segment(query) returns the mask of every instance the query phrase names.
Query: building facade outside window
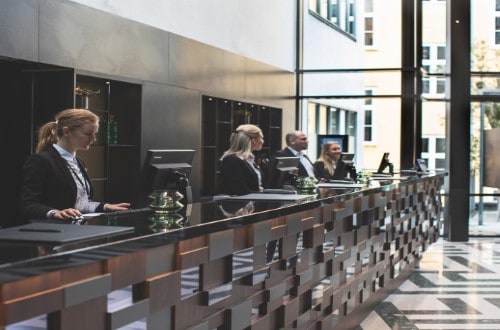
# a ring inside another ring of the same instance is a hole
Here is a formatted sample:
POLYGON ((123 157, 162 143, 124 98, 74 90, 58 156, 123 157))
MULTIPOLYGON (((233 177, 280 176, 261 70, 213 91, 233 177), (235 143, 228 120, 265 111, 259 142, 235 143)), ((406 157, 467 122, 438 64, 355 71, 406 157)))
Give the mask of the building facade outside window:
POLYGON ((356 34, 356 21, 355 17, 356 9, 356 5, 355 0, 309 0, 309 10, 317 14, 326 21, 335 27, 345 32, 354 37, 356 34))
MULTIPOLYGON (((425 103, 425 101, 422 106, 423 112, 423 119, 422 134, 422 152, 421 157, 426 160, 427 165, 429 169, 445 169, 446 166, 445 161, 445 138, 444 103, 438 102, 425 103)), ((426 73, 422 80, 422 96, 432 98, 443 98, 445 94, 445 77, 440 75, 445 73, 446 60, 445 53, 445 46, 438 44, 423 44, 422 66, 426 73)))
POLYGON ((422 64, 423 68, 429 76, 424 77, 422 81, 423 85, 422 95, 434 97, 439 96, 444 96, 445 90, 445 80, 444 76, 446 63, 445 56, 445 45, 423 45, 422 48, 423 53, 422 60, 422 64), (443 74, 443 77, 438 75, 443 74))
POLYGON ((328 135, 338 131, 339 114, 340 112, 334 107, 328 107, 327 112, 328 110, 328 117, 326 129, 328 135))
POLYGON ((364 26, 364 45, 367 47, 373 47, 374 45, 374 25, 373 4, 373 0, 365 0, 365 4, 364 11, 365 9, 364 26))
MULTIPOLYGON (((373 99, 368 97, 365 99, 364 120, 364 143, 369 144, 374 143, 375 134, 374 133, 374 112, 373 99)), ((365 90, 365 95, 373 95, 373 90, 369 89, 365 90)))
POLYGON ((496 46, 500 46, 500 0, 496 0, 495 7, 495 38, 494 36, 495 44, 496 46))
MULTIPOLYGON (((332 106, 330 106, 313 102, 310 102, 308 106, 308 127, 307 134, 309 138, 311 147, 316 144, 316 135, 321 134, 344 134, 349 136, 349 148, 350 152, 354 152, 356 146, 358 121, 357 112, 332 106)), ((314 148, 309 148, 308 153, 309 157, 316 157, 314 148)))
POLYGON ((422 158, 426 160, 428 168, 433 169, 439 169, 444 170, 446 165, 445 161, 446 149, 446 140, 444 137, 428 136, 422 136, 422 158))

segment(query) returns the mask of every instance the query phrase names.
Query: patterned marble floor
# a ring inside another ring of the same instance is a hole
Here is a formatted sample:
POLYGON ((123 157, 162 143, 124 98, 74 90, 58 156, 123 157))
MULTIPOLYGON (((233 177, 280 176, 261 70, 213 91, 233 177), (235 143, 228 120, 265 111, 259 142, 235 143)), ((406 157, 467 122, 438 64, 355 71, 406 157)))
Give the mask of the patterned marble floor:
POLYGON ((467 329, 500 329, 500 238, 477 238, 465 243, 449 242, 440 240, 432 245, 424 252, 417 271, 386 299, 377 306, 360 325, 357 330, 369 330, 406 329, 410 330, 467 329))

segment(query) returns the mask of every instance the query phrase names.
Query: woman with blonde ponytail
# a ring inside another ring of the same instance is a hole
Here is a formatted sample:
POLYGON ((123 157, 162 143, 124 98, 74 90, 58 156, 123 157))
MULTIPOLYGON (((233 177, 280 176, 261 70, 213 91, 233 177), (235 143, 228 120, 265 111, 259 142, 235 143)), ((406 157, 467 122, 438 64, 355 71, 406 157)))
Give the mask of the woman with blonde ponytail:
POLYGON ((48 218, 66 220, 78 217, 85 213, 112 211, 122 210, 130 207, 129 203, 108 204, 92 200, 93 190, 90 179, 86 171, 84 163, 76 155, 77 150, 87 150, 95 141, 99 126, 99 117, 89 110, 81 109, 68 109, 58 113, 53 121, 48 122, 40 127, 36 152, 28 157, 23 167, 23 181, 21 189, 21 212, 26 219, 37 219, 48 218))

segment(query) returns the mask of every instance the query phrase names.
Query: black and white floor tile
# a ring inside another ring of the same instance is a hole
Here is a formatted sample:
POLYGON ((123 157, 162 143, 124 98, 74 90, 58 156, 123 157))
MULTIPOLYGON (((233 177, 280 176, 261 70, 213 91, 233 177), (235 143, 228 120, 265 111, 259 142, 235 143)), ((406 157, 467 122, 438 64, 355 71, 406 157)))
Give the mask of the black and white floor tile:
POLYGON ((441 240, 430 246, 423 256, 415 273, 385 300, 378 305, 359 326, 357 330, 383 330, 406 329, 410 330, 467 329, 500 329, 500 239, 472 239, 466 243, 449 242, 441 240))

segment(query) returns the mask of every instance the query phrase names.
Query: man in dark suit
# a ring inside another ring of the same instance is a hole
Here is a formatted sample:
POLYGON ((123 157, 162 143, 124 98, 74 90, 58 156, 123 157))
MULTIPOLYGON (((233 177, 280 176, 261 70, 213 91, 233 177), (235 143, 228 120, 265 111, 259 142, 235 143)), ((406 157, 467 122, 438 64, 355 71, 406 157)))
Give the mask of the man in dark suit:
POLYGON ((280 174, 276 167, 277 162, 276 157, 299 157, 300 161, 298 167, 298 177, 314 177, 314 169, 312 163, 303 151, 308 149, 308 140, 306 135, 301 131, 293 131, 286 134, 285 139, 287 147, 272 154, 269 161, 268 172, 269 170, 267 187, 272 188, 281 188, 278 183, 280 174))
MULTIPOLYGON (((282 189, 283 187, 280 178, 281 172, 276 168, 277 164, 276 157, 299 157, 300 163, 299 161, 297 177, 314 177, 314 171, 313 164, 303 152, 303 151, 308 149, 308 140, 306 135, 301 131, 293 131, 286 134, 285 141, 287 145, 284 149, 274 152, 269 159, 268 172, 268 177, 267 188, 282 189)), ((275 253, 277 245, 277 241, 275 240, 269 242, 266 249, 266 262, 271 262, 275 253)), ((286 181, 284 183, 288 185, 293 183, 286 181)))

